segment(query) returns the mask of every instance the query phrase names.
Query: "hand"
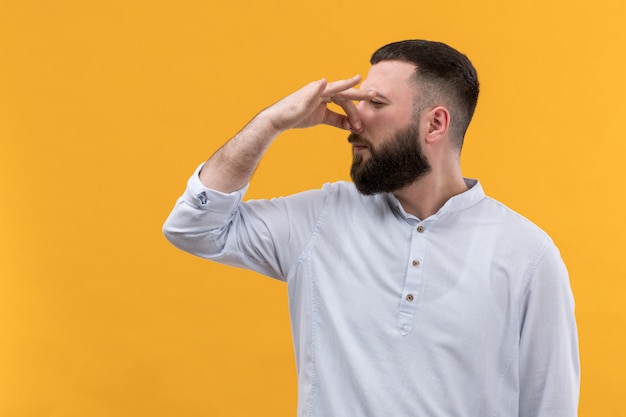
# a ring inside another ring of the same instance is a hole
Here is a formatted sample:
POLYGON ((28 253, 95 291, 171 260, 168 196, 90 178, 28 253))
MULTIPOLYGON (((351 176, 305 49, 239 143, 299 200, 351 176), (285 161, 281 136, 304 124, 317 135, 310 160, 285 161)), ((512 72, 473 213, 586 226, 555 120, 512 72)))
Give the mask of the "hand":
POLYGON ((362 131, 360 116, 353 101, 366 100, 374 97, 375 93, 362 91, 354 88, 361 80, 361 76, 357 75, 351 78, 330 83, 323 79, 309 84, 266 109, 264 112, 278 132, 293 128, 305 128, 317 125, 324 124, 356 132, 362 131), (345 114, 336 113, 328 108, 328 103, 335 103, 343 109, 345 114))

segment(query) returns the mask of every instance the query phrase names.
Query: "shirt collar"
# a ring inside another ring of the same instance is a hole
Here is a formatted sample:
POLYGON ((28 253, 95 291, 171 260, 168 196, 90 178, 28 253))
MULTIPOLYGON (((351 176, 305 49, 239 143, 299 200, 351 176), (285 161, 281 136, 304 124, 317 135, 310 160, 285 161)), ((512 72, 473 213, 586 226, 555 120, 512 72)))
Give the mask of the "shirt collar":
MULTIPOLYGON (((479 181, 475 179, 465 178, 463 179, 468 188, 468 190, 452 197, 440 208, 438 212, 429 217, 432 218, 436 218, 442 215, 461 211, 470 207, 477 203, 485 197, 484 191, 479 181)), ((402 215, 403 217, 416 219, 416 217, 405 212, 400 202, 392 193, 388 193, 387 196, 388 202, 394 211, 402 215)), ((417 219, 421 221, 426 219, 417 219)))

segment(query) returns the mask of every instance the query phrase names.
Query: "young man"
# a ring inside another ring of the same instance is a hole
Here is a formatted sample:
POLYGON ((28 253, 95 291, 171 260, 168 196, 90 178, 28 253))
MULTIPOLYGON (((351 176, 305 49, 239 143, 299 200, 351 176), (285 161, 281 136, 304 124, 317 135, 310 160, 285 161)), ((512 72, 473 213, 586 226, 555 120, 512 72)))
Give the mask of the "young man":
POLYGON ((164 226, 164 233, 175 246, 208 259, 250 269, 287 282, 299 382, 298 416, 551 416, 576 416, 579 387, 579 362, 574 307, 567 271, 553 242, 540 228, 484 194, 479 181, 462 178, 459 153, 477 101, 479 88, 475 70, 466 56, 442 43, 414 40, 389 44, 373 53, 370 72, 359 90, 360 76, 331 83, 315 81, 259 113, 256 117, 195 172, 164 226), (340 182, 324 185, 322 189, 271 200, 242 201, 249 181, 265 150, 280 133, 291 128, 311 127, 322 123, 348 130, 354 153, 351 174, 354 183, 340 182), (326 107, 331 101, 341 106, 346 115, 335 113, 326 107))

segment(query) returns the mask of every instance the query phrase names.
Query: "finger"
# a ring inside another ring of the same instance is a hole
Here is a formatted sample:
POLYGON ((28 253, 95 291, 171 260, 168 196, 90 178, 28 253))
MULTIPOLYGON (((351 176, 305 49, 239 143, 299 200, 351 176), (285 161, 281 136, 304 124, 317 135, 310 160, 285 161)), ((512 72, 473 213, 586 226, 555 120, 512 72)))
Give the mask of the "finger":
POLYGON ((350 130, 350 123, 346 115, 340 114, 335 112, 331 110, 327 110, 324 118, 323 123, 341 129, 350 130))
POLYGON ((349 89, 337 94, 329 99, 329 102, 333 102, 342 108, 346 114, 342 122, 343 123, 342 127, 356 132, 362 132, 362 124, 360 114, 355 104, 355 101, 372 99, 377 94, 373 91, 363 91, 353 88, 349 89))
POLYGON ((376 92, 372 90, 367 90, 367 91, 351 88, 346 90, 339 93, 332 97, 332 101, 336 102, 338 105, 341 100, 351 100, 355 101, 368 100, 376 97, 376 92))
POLYGON ((322 95, 328 85, 328 81, 324 78, 310 83, 301 90, 308 96, 307 102, 312 102, 322 95))
POLYGON ((322 95, 323 98, 327 99, 333 97, 339 93, 352 88, 360 83, 362 78, 360 75, 356 75, 348 79, 331 82, 327 84, 325 89, 322 95))
POLYGON ((344 128, 351 129, 359 133, 362 129, 362 125, 361 118, 356 106, 352 100, 345 100, 337 103, 343 109, 346 114, 348 123, 346 125, 346 121, 344 121, 344 128))

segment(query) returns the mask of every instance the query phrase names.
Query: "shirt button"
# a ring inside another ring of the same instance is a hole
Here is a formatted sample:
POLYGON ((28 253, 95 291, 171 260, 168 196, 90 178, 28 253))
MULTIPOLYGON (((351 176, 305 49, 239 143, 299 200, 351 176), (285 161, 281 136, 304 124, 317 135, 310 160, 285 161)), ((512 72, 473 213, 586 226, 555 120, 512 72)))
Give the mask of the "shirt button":
POLYGON ((413 267, 419 267, 420 265, 420 261, 418 260, 413 260, 412 263, 413 267))
POLYGON ((424 227, 420 225, 420 226, 417 227, 417 232, 419 233, 423 233, 425 229, 424 228, 424 227))
POLYGON ((406 300, 410 302, 411 302, 415 299, 414 298, 413 294, 409 294, 406 296, 406 300))

